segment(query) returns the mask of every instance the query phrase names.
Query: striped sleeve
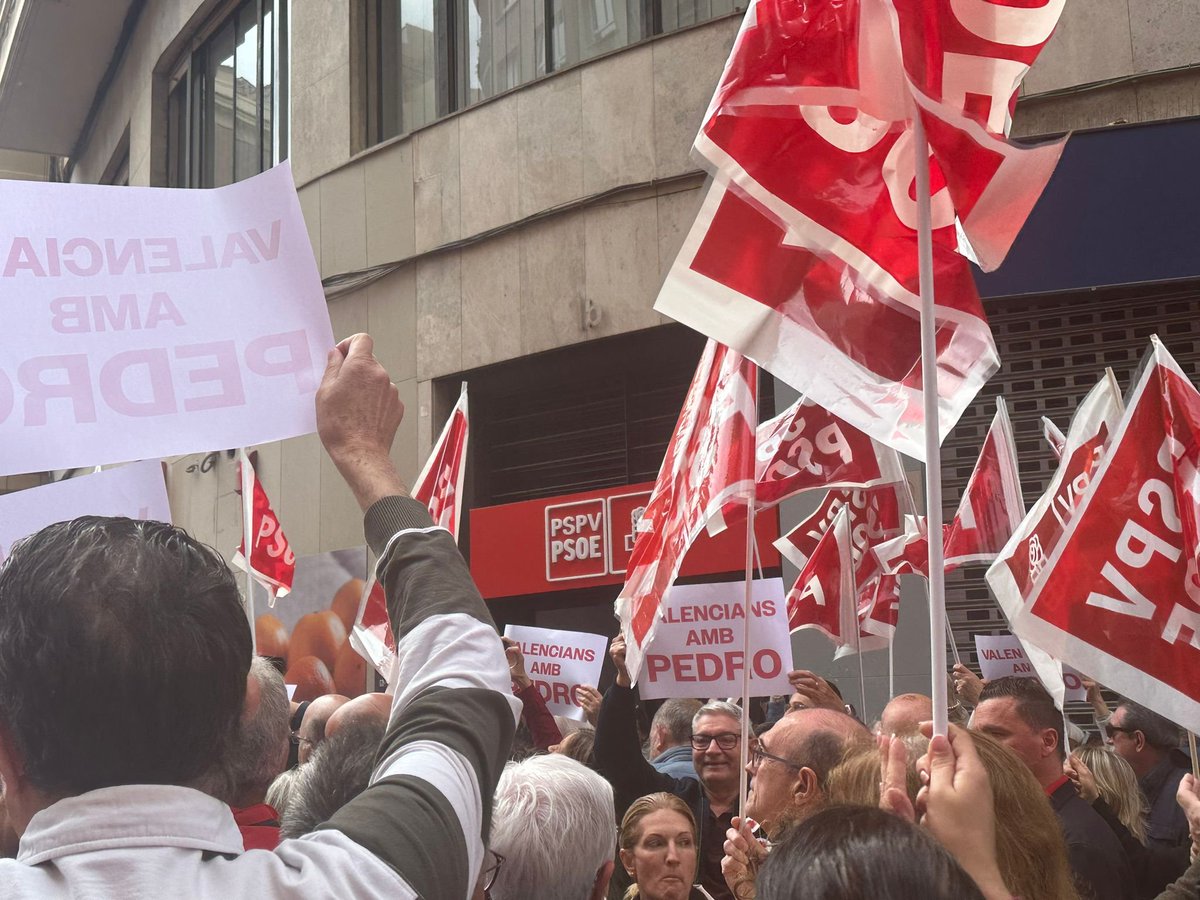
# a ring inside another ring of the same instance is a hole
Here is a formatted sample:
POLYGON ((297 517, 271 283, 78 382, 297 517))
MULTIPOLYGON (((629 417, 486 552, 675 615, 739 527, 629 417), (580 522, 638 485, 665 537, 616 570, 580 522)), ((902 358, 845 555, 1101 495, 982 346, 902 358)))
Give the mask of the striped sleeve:
POLYGON ((389 864, 426 900, 463 900, 470 897, 482 860, 494 791, 508 754, 521 705, 511 694, 507 663, 492 620, 449 533, 433 525, 423 505, 408 498, 392 497, 378 501, 366 514, 367 539, 379 557, 378 578, 384 586, 397 645, 397 691, 370 788, 336 814, 326 827, 336 828, 389 864))

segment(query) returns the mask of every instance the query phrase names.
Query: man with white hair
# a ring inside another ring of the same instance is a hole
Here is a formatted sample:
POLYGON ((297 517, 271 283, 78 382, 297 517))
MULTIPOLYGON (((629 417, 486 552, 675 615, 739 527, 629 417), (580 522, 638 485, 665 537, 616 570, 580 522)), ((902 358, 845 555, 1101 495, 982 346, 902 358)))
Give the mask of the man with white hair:
POLYGON ((600 900, 605 896, 613 870, 616 833, 612 788, 604 779, 576 761, 560 754, 534 756, 518 763, 509 763, 501 776, 495 797, 490 849, 504 859, 489 892, 492 900, 526 900, 530 898, 554 898, 558 900, 600 900))
POLYGON ((741 707, 724 701, 711 701, 700 708, 692 719, 690 740, 691 754, 697 778, 676 778, 656 770, 642 755, 634 715, 634 695, 625 666, 625 644, 618 635, 609 647, 617 672, 615 684, 605 693, 597 723, 594 747, 597 770, 613 784, 619 815, 635 800, 651 792, 674 793, 691 808, 699 830, 698 881, 716 900, 733 900, 721 871, 725 835, 738 811, 740 771, 743 764, 740 748, 742 721, 741 707))
POLYGON ((265 802, 267 791, 273 781, 287 766, 290 730, 290 708, 283 676, 263 657, 255 656, 251 661, 245 705, 227 761, 230 790, 229 802, 246 849, 274 849, 279 841, 279 813, 265 802))

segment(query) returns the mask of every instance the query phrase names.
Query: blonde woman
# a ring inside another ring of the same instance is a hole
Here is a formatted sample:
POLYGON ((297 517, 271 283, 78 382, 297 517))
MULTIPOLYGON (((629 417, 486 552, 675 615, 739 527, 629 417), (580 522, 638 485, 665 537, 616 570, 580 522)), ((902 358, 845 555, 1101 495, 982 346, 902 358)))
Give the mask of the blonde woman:
POLYGON ((618 840, 621 863, 634 881, 625 894, 624 900, 697 900, 709 896, 693 883, 697 872, 698 850, 697 830, 692 812, 682 800, 670 793, 653 793, 640 798, 631 805, 622 820, 618 840))
POLYGON ((1146 808, 1135 774, 1127 761, 1108 748, 1084 746, 1075 751, 1073 760, 1081 761, 1094 779, 1095 790, 1076 779, 1084 799, 1094 803, 1095 794, 1102 798, 1119 820, 1140 843, 1146 844, 1146 808))

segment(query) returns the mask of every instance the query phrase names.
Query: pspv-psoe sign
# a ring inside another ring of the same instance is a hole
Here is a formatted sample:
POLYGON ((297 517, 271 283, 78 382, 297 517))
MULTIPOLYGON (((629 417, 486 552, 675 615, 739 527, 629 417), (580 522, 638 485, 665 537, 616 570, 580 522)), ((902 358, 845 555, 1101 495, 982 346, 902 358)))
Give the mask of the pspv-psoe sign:
POLYGON ((602 576, 608 574, 608 545, 604 498, 599 498, 546 507, 546 577, 549 582, 602 576))

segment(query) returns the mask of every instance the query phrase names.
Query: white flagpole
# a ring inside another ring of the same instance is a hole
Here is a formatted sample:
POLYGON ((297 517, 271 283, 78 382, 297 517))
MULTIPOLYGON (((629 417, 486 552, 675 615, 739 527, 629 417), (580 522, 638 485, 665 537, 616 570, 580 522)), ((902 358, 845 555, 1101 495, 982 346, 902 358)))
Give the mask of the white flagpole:
POLYGON ((244 606, 250 630, 252 643, 252 653, 257 654, 255 630, 254 595, 251 563, 253 543, 252 527, 253 517, 253 477, 248 454, 244 448, 239 448, 240 475, 242 494, 243 532, 245 592, 244 606))
POLYGON ((747 503, 745 580, 744 603, 744 620, 742 657, 743 667, 742 700, 741 758, 742 764, 740 774, 738 816, 745 816, 748 788, 748 773, 746 767, 749 761, 749 735, 751 726, 750 709, 750 679, 751 663, 749 651, 750 645, 753 564, 756 548, 754 524, 755 508, 755 493, 753 486, 747 503))
POLYGON ((894 660, 893 649, 895 636, 893 632, 892 638, 889 640, 887 648, 888 668, 888 694, 889 700, 895 698, 894 671, 894 660))
POLYGON ((946 638, 944 632, 946 620, 942 531, 942 486, 941 482, 939 410, 937 384, 936 334, 932 247, 931 205, 928 143, 918 110, 913 113, 918 231, 919 281, 921 303, 921 354, 925 428, 926 470, 926 509, 928 541, 928 579, 930 614, 931 664, 931 690, 934 734, 946 735, 948 722, 947 689, 945 674, 947 670, 946 638))
POLYGON ((945 624, 946 634, 953 658, 956 665, 961 664, 961 659, 957 647, 957 643, 948 619, 946 619, 945 624))

